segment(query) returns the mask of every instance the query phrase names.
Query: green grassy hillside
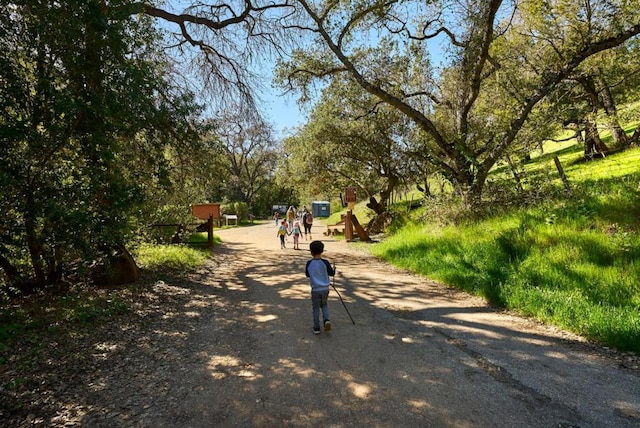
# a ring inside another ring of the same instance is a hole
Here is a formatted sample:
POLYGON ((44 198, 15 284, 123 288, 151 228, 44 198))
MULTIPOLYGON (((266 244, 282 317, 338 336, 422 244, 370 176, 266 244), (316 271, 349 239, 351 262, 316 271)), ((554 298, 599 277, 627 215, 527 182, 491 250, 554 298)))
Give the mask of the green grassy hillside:
MULTIPOLYGON (((490 302, 575 332, 597 342, 623 350, 640 351, 640 148, 609 156, 601 160, 580 163, 574 162, 581 157, 581 148, 574 144, 549 144, 544 154, 536 157, 522 168, 524 191, 530 196, 539 193, 524 204, 497 203, 478 219, 459 218, 454 222, 448 221, 455 209, 435 202, 399 221, 394 233, 383 242, 373 246, 373 252, 385 260, 455 287, 486 297, 490 302), (553 163, 553 155, 559 155, 569 180, 572 194, 566 194, 553 163)), ((492 190, 516 187, 513 177, 498 169, 493 177, 492 190)))

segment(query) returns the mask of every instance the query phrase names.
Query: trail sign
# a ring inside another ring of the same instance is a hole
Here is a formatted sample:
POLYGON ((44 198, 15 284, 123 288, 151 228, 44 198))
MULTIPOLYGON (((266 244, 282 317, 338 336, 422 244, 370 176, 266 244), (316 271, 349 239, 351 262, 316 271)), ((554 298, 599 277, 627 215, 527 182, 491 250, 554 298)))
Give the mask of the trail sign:
POLYGON ((356 202, 356 189, 352 187, 347 187, 349 188, 345 188, 345 202, 356 202))

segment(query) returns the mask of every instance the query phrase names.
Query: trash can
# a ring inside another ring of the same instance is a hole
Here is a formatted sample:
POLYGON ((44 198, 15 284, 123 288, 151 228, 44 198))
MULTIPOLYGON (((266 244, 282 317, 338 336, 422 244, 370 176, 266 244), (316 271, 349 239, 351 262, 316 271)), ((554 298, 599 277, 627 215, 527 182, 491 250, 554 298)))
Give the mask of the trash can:
POLYGON ((314 217, 330 217, 330 203, 327 201, 312 201, 311 206, 311 212, 314 217))

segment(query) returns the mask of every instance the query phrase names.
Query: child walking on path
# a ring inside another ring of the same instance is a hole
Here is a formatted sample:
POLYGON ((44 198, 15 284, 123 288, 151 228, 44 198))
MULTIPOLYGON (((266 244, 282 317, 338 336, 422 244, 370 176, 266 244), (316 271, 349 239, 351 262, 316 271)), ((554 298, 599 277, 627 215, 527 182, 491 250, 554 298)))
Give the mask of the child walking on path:
POLYGON ((294 248, 295 250, 299 250, 299 238, 302 232, 301 231, 300 221, 296 220, 293 225, 293 228, 291 232, 293 235, 293 242, 294 248))
POLYGON ((309 247, 313 258, 306 262, 305 274, 310 280, 313 317, 313 334, 320 334, 320 310, 322 310, 324 331, 331 331, 331 323, 329 319, 329 312, 327 303, 330 284, 330 276, 335 276, 335 270, 326 259, 322 258, 322 254, 324 250, 324 244, 320 241, 312 241, 309 247))
POLYGON ((285 238, 288 234, 287 221, 283 219, 277 231, 277 236, 279 237, 280 241, 281 249, 287 248, 286 247, 285 242, 285 238))

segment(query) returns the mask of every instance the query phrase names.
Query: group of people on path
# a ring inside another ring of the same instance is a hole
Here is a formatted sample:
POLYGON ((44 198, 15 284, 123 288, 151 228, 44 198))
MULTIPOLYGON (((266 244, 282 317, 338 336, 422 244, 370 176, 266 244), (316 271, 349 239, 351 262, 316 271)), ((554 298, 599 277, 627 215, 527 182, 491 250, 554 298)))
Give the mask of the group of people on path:
POLYGON ((330 277, 335 275, 335 267, 322 257, 324 250, 324 244, 320 241, 313 241, 311 230, 313 222, 313 216, 304 205, 302 212, 298 212, 295 207, 290 206, 285 214, 285 218, 281 219, 278 210, 273 214, 274 221, 277 228, 277 236, 280 241, 281 249, 286 248, 286 237, 293 235, 293 248, 298 251, 300 236, 304 233, 305 239, 312 239, 309 247, 312 257, 305 265, 305 275, 309 278, 311 289, 311 296, 313 323, 312 331, 315 336, 321 333, 321 325, 325 332, 331 331, 332 326, 329 316, 328 299, 330 284, 330 277), (322 324, 320 317, 322 313, 322 324))
MULTIPOLYGON (((321 325, 325 332, 331 331, 332 326, 329 316, 328 299, 330 284, 330 277, 335 275, 335 267, 322 257, 324 250, 324 244, 320 241, 312 241, 309 246, 312 258, 306 262, 305 275, 310 280, 313 323, 312 331, 315 336, 321 333, 321 325), (322 313, 322 324, 320 317, 322 313)), ((293 235, 293 248, 298 250, 300 236, 304 233, 306 239, 313 239, 311 235, 311 229, 313 222, 313 216, 304 205, 302 212, 299 212, 291 205, 286 212, 284 220, 280 218, 280 214, 277 210, 273 216, 277 231, 277 236, 280 241, 281 249, 286 248, 286 237, 293 235)))
POLYGON ((293 248, 298 251, 300 236, 304 233, 305 239, 313 239, 311 235, 311 229, 313 222, 313 216, 304 205, 302 212, 298 212, 295 207, 290 206, 285 214, 285 218, 280 221, 280 214, 277 210, 274 214, 274 218, 275 224, 278 228, 277 232, 277 236, 280 240, 281 249, 286 248, 286 237, 293 235, 293 248))

